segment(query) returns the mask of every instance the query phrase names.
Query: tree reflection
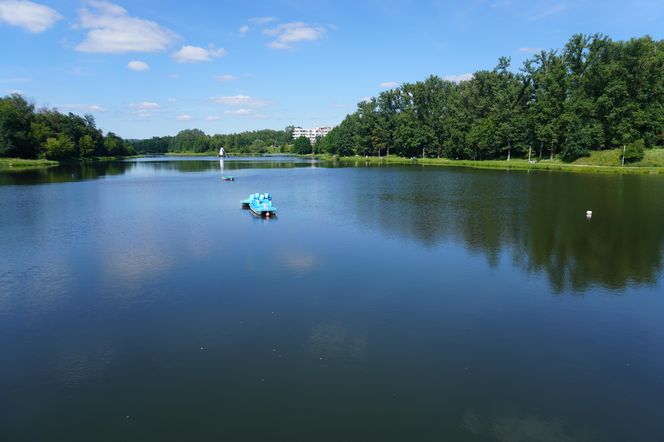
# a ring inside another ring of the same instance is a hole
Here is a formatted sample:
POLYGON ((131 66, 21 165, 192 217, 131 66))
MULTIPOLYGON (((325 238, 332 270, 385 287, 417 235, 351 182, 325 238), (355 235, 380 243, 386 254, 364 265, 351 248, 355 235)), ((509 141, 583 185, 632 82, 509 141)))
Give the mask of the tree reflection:
POLYGON ((106 176, 120 175, 125 173, 135 165, 131 162, 113 161, 105 162, 98 162, 66 163, 59 166, 41 169, 34 169, 23 171, 13 171, 0 173, 0 185, 26 185, 70 182, 95 179, 106 176))
POLYGON ((437 170, 412 168, 402 168, 369 175, 368 191, 355 194, 356 212, 360 222, 388 233, 408 237, 431 247, 443 242, 458 242, 470 251, 484 254, 491 265, 496 266, 503 251, 511 256, 515 265, 534 273, 545 272, 554 292, 583 291, 596 284, 612 289, 623 289, 630 284, 655 284, 662 267, 662 249, 664 242, 664 180, 646 176, 589 175, 552 172, 529 172, 485 171, 458 169, 437 170), (594 211, 593 219, 587 219, 585 213, 589 209, 594 211))
POLYGON ((27 185, 70 182, 102 178, 108 176, 136 173, 152 174, 172 171, 184 173, 229 170, 252 169, 276 169, 309 167, 313 164, 311 160, 292 157, 253 157, 229 158, 223 161, 223 169, 216 157, 210 157, 205 159, 197 158, 189 158, 148 157, 129 161, 80 162, 68 163, 55 167, 22 171, 0 171, 0 185, 27 185))

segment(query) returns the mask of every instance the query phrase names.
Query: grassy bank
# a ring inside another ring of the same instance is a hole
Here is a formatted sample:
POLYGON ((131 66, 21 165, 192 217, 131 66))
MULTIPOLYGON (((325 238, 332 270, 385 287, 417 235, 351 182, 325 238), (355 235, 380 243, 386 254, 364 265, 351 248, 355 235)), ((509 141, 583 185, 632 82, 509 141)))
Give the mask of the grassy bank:
POLYGON ((618 173, 641 174, 664 174, 664 149, 652 149, 645 152, 644 159, 636 163, 620 166, 621 150, 601 151, 595 151, 588 157, 581 158, 572 163, 565 163, 557 159, 551 160, 547 159, 529 163, 527 159, 497 160, 454 160, 442 158, 404 158, 395 156, 381 157, 363 157, 359 156, 347 157, 336 157, 325 155, 317 155, 313 157, 323 160, 333 160, 345 163, 357 163, 378 165, 383 164, 417 164, 431 166, 469 167, 482 169, 521 170, 554 170, 593 173, 618 173))
POLYGON ((42 159, 31 159, 9 158, 0 158, 0 170, 27 170, 57 166, 59 163, 58 161, 54 161, 42 159))
MULTIPOLYGON (((577 165, 615 167, 620 167, 622 155, 622 149, 614 149, 616 150, 593 151, 590 156, 577 159, 577 160, 571 164, 577 165)), ((642 167, 651 168, 664 167, 664 149, 646 149, 644 152, 644 157, 641 161, 626 165, 624 167, 642 167)))
POLYGON ((121 161, 126 159, 143 157, 140 155, 132 155, 134 156, 118 157, 113 156, 103 157, 98 157, 78 159, 74 159, 63 161, 58 161, 43 159, 2 158, 0 158, 0 170, 5 171, 21 171, 45 168, 56 166, 63 164, 96 163, 94 162, 108 162, 121 161))

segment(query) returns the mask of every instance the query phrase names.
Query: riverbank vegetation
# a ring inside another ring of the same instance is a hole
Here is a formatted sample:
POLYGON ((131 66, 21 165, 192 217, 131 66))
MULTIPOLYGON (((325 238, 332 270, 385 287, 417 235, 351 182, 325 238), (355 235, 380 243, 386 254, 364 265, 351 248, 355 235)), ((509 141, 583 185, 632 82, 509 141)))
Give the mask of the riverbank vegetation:
POLYGON ((417 164, 425 166, 469 167, 483 169, 520 170, 541 170, 598 173, 658 174, 664 174, 664 149, 653 149, 646 152, 645 158, 641 161, 627 165, 621 167, 621 150, 617 150, 592 152, 589 157, 583 157, 571 163, 567 163, 557 158, 538 161, 531 161, 521 158, 513 158, 509 161, 504 159, 488 160, 455 160, 443 157, 439 158, 407 158, 394 155, 384 156, 349 156, 343 157, 320 154, 314 155, 318 160, 357 166, 374 166, 404 164, 417 164))
POLYGON ((625 163, 642 161, 646 150, 664 146, 664 42, 645 37, 624 41, 614 41, 602 35, 574 35, 562 50, 542 51, 526 61, 518 74, 510 70, 510 58, 501 58, 494 69, 475 72, 469 80, 456 83, 432 76, 423 81, 405 84, 359 103, 356 111, 348 116, 315 146, 315 152, 344 156, 358 155, 369 156, 397 155, 402 157, 441 158, 464 160, 512 160, 515 156, 531 160, 557 159, 569 163, 596 151, 611 151, 622 148, 625 163))
POLYGON ((290 151, 288 144, 292 137, 292 125, 283 130, 269 130, 247 131, 238 133, 209 135, 199 129, 184 129, 174 136, 154 137, 150 139, 140 140, 131 140, 131 145, 136 152, 144 154, 191 154, 198 155, 208 153, 217 154, 222 146, 228 153, 235 154, 241 153, 248 154, 258 154, 290 151))
POLYGON ((56 166, 60 163, 57 161, 42 159, 34 159, 12 158, 0 158, 0 170, 4 169, 15 170, 28 170, 32 169, 56 166))
MULTIPOLYGON (((92 159, 98 157, 120 157, 135 154, 130 144, 112 132, 105 134, 96 127, 93 115, 78 116, 72 113, 64 114, 54 109, 44 108, 38 109, 19 94, 14 94, 0 98, 0 157, 8 158, 39 159, 56 161, 65 160, 92 159)), ((29 163, 23 162, 23 165, 30 164, 34 167, 41 167, 49 163, 33 162, 29 163)), ((12 161, 15 168, 20 162, 12 161)))

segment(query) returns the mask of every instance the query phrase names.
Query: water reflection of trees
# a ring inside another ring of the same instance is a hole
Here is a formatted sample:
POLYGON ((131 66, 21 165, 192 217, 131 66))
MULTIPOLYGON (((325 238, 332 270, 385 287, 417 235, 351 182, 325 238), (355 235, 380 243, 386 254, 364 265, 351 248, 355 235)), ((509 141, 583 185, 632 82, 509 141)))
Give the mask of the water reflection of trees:
POLYGON ((357 193, 356 208, 360 222, 393 234, 409 237, 423 244, 432 246, 442 242, 458 242, 471 251, 484 254, 492 266, 496 266, 503 251, 510 255, 515 265, 531 272, 545 272, 554 291, 582 291, 596 284, 613 289, 622 289, 631 284, 655 284, 662 267, 662 248, 664 244, 664 180, 645 176, 615 176, 536 172, 537 173, 466 170, 413 170, 406 169, 382 170, 380 174, 370 173, 366 193, 357 193), (586 219, 585 213, 589 208, 594 211, 593 219, 586 219))
POLYGON ((65 164, 55 167, 22 171, 16 171, 0 173, 0 185, 25 185, 36 184, 59 183, 96 179, 105 176, 121 175, 125 173, 131 168, 133 163, 115 161, 113 162, 90 162, 65 164))
POLYGON ((171 171, 184 173, 195 172, 203 172, 215 170, 230 170, 251 169, 288 168, 297 167, 294 163, 285 162, 281 163, 274 163, 255 161, 234 161, 224 160, 221 162, 217 160, 172 160, 170 161, 157 160, 153 161, 143 161, 139 163, 142 166, 149 164, 150 169, 158 172, 163 171, 171 171))
POLYGON ((567 287, 577 290, 582 290, 595 283, 616 289, 624 288, 628 283, 647 284, 655 283, 662 266, 662 247, 664 243, 664 208, 661 203, 664 193, 664 181, 651 177, 626 176, 622 177, 569 176, 565 174, 545 174, 537 179, 537 187, 530 186, 527 211, 528 233, 522 240, 522 245, 528 256, 528 268, 534 271, 545 270, 554 288, 559 291, 567 287), (588 208, 594 211, 593 219, 588 220, 583 216, 588 208))
POLYGON ((146 174, 167 172, 171 171, 184 173, 228 170, 251 169, 277 169, 307 167, 311 167, 313 163, 309 160, 294 158, 253 158, 231 159, 224 160, 221 164, 216 158, 204 159, 167 159, 161 158, 144 158, 134 161, 123 161, 71 163, 49 168, 7 172, 0 173, 0 185, 21 185, 69 182, 96 179, 108 176, 145 172, 146 174))

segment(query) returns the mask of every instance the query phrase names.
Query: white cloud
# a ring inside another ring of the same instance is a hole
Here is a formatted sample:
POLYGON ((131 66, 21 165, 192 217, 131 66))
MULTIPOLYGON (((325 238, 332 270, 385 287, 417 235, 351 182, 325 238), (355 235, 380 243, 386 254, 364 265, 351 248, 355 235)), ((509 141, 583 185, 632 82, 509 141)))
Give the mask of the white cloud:
POLYGON ((189 115, 187 114, 181 114, 183 115, 179 115, 175 118, 179 121, 188 121, 192 119, 193 118, 189 115))
POLYGON ((247 33, 250 29, 251 28, 247 25, 244 25, 239 28, 239 33, 243 35, 247 33))
POLYGON ((244 95, 240 95, 228 96, 223 96, 213 97, 209 100, 215 103, 230 106, 262 107, 270 103, 269 101, 261 99, 253 98, 249 96, 244 95))
POLYGON ((63 110, 77 112, 83 112, 95 114, 103 112, 107 110, 97 104, 64 104, 58 107, 63 110))
POLYGON ((465 73, 463 74, 455 75, 451 75, 443 77, 444 80, 451 81, 457 83, 470 80, 474 77, 472 73, 465 73))
POLYGON ((233 110, 226 110, 224 113, 228 115, 245 116, 252 115, 254 111, 251 109, 243 108, 239 108, 241 109, 233 110))
POLYGON ((518 52, 522 53, 533 54, 541 52, 544 49, 540 48, 522 47, 518 49, 518 52))
POLYGON ((60 106, 61 109, 71 111, 76 111, 90 113, 100 113, 105 112, 105 108, 99 105, 93 104, 68 104, 60 106))
POLYGON ((311 26, 301 22, 290 22, 278 26, 274 28, 264 30, 263 34, 276 38, 266 45, 273 49, 287 49, 291 48, 293 44, 302 41, 313 41, 321 39, 325 32, 325 28, 318 26, 311 26))
POLYGON ((268 16, 264 16, 266 17, 254 17, 249 19, 249 22, 259 25, 263 25, 269 23, 277 21, 277 17, 268 16))
POLYGON ((170 75, 169 73, 169 78, 174 79, 178 79, 182 76, 179 74, 175 73, 171 73, 170 75))
POLYGON ((159 104, 155 102, 144 101, 137 103, 130 103, 129 108, 133 110, 129 113, 140 118, 151 118, 156 113, 160 113, 166 111, 159 104))
POLYGON ((130 108, 138 110, 153 110, 161 108, 161 107, 158 103, 154 102, 151 102, 146 101, 142 102, 136 103, 131 103, 129 106, 130 108))
POLYGON ((398 86, 399 85, 397 82, 389 81, 387 82, 383 82, 378 85, 382 88, 393 88, 398 86))
POLYGON ((79 19, 75 26, 87 30, 86 39, 76 46, 76 50, 83 52, 104 53, 150 52, 163 51, 180 36, 152 21, 129 16, 128 11, 117 5, 103 1, 92 0, 87 3, 88 7, 79 10, 79 19))
POLYGON ((39 33, 44 31, 49 28, 62 17, 57 11, 44 5, 25 0, 2 0, 0 3, 0 23, 5 23, 14 26, 19 26, 32 33, 39 33))
POLYGON ((172 58, 179 63, 188 63, 209 62, 214 57, 220 57, 226 55, 226 50, 223 48, 216 48, 212 46, 208 49, 189 45, 185 45, 179 50, 172 54, 172 58))
POLYGON ((237 78, 236 76, 229 74, 223 74, 215 77, 217 81, 223 82, 232 81, 236 80, 237 78))
POLYGON ((170 103, 173 103, 177 102, 177 99, 172 97, 171 97, 166 100, 170 103))
POLYGON ((139 110, 131 112, 131 114, 136 116, 140 118, 150 118, 154 115, 153 112, 146 110, 139 110))
POLYGON ((217 121, 221 119, 221 118, 222 117, 214 115, 216 116, 208 116, 206 117, 206 121, 217 121))
POLYGON ((145 71, 149 70, 149 66, 146 62, 138 60, 134 60, 136 61, 130 61, 127 66, 130 70, 137 71, 145 71))

